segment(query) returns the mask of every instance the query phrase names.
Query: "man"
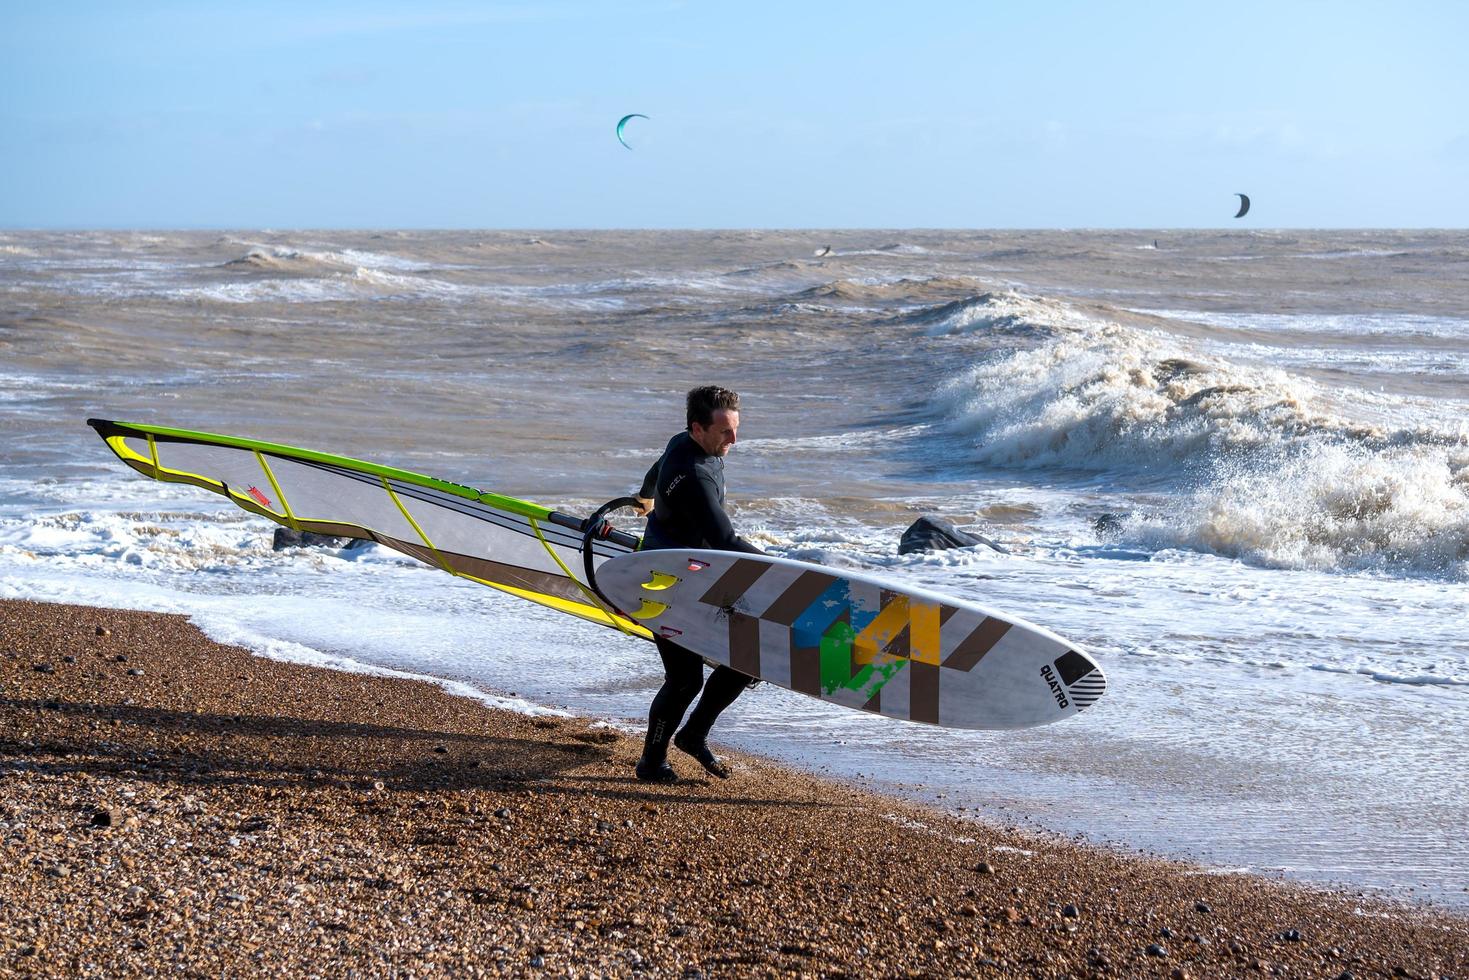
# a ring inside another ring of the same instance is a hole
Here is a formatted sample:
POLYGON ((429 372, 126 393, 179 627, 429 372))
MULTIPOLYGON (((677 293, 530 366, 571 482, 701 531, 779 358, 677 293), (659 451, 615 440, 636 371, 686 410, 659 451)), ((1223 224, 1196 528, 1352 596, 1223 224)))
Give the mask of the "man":
MULTIPOLYGON (((649 516, 642 549, 699 548, 760 554, 764 552, 737 536, 723 508, 725 497, 724 458, 736 441, 739 422, 739 395, 727 389, 710 385, 689 390, 686 402, 687 429, 671 439, 660 459, 649 470, 638 493, 639 513, 649 516)), ((735 700, 751 679, 725 666, 717 666, 705 683, 701 656, 659 636, 656 641, 667 678, 652 702, 644 750, 635 770, 638 779, 651 782, 675 782, 678 777, 667 761, 668 740, 718 778, 728 778, 729 771, 707 746, 707 736, 717 716, 735 700), (681 730, 673 733, 702 685, 702 696, 681 730)))

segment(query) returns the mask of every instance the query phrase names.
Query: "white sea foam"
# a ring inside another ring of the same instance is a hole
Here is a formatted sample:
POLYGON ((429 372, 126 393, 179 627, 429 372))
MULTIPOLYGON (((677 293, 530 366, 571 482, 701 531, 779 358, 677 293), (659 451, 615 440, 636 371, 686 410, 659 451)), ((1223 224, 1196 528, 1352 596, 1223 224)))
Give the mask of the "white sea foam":
POLYGON ((1336 347, 1275 346, 1258 343, 1237 344, 1215 341, 1209 348, 1232 358, 1253 360, 1296 369, 1334 368, 1376 378, 1380 381, 1391 381, 1399 377, 1442 377, 1446 380, 1465 379, 1464 395, 1469 398, 1469 346, 1463 351, 1449 351, 1438 349, 1376 349, 1365 344, 1336 347))
POLYGON ((1201 458, 1272 445, 1305 429, 1334 425, 1311 410, 1318 390, 1308 381, 1279 372, 1190 359, 1188 350, 1170 347, 1158 336, 1116 324, 1099 323, 1089 329, 1068 333, 1037 348, 990 357, 959 375, 937 392, 937 404, 950 419, 955 432, 972 441, 974 461, 991 466, 1053 467, 1160 474, 1191 467, 1201 458))
POLYGON ((226 263, 224 267, 238 266, 280 271, 294 271, 302 273, 341 271, 368 269, 404 272, 420 272, 449 267, 402 256, 350 248, 335 248, 328 246, 313 248, 294 248, 242 242, 250 247, 244 256, 226 263))
POLYGON ((0 372, 0 404, 6 403, 16 406, 25 403, 43 403, 61 394, 96 390, 96 384, 77 379, 59 378, 51 375, 19 374, 0 372))
POLYGON ((1198 549, 1269 567, 1395 572, 1464 579, 1469 571, 1469 443, 1458 433, 1427 429, 1389 431, 1335 414, 1351 400, 1282 371, 1211 358, 1191 358, 1192 351, 1161 335, 1101 322, 1054 338, 1040 347, 990 357, 950 382, 937 398, 956 435, 970 443, 973 461, 983 466, 1088 470, 1126 478, 1183 485, 1184 493, 1163 514, 1134 514, 1118 540, 1136 547, 1198 549))
POLYGON ((1399 250, 1385 249, 1350 249, 1301 254, 1291 257, 1300 260, 1368 259, 1390 257, 1402 257, 1411 255, 1412 253, 1399 250))
POLYGON ((416 272, 426 271, 435 268, 434 264, 398 256, 351 249, 340 249, 320 253, 321 257, 342 262, 355 268, 416 272))
POLYGON ((842 453, 859 452, 871 452, 874 448, 893 444, 919 435, 929 427, 925 423, 893 429, 877 429, 861 432, 841 432, 783 438, 747 438, 740 442, 737 452, 753 454, 774 454, 813 450, 842 453))
POLYGON ((1137 311, 1167 318, 1268 333, 1337 334, 1360 343, 1375 337, 1431 337, 1469 341, 1469 319, 1461 317, 1433 316, 1410 314, 1330 314, 1232 313, 1175 309, 1137 310, 1137 311))
POLYGON ((923 326, 929 335, 939 336, 978 332, 1004 332, 1043 335, 1083 329, 1095 321, 1062 302, 1024 295, 1014 290, 1000 293, 988 293, 924 309, 904 316, 903 320, 923 326))
POLYGON ((199 520, 201 515, 186 512, 146 514, 100 511, 52 513, 30 519, 0 518, 0 553, 47 562, 52 567, 96 567, 122 564, 141 569, 199 572, 244 570, 272 559, 269 529, 239 513, 223 513, 212 519, 199 520))
MULTIPOLYGON (((105 274, 123 278, 137 278, 139 274, 171 272, 183 269, 208 268, 207 264, 181 262, 176 260, 154 259, 135 257, 119 258, 90 255, 59 257, 49 253, 37 253, 38 257, 35 262, 20 263, 22 268, 59 273, 88 274, 105 274)), ((77 284, 78 280, 74 277, 63 281, 77 284)))
POLYGON ((1226 460, 1203 486, 1162 512, 1134 514, 1119 535, 1121 540, 1148 548, 1182 547, 1206 551, 1269 567, 1421 574, 1469 582, 1469 447, 1395 447, 1373 451, 1359 445, 1317 443, 1265 460, 1226 460))
MULTIPOLYGON (((130 568, 126 552, 109 554, 106 543, 88 550, 81 535, 64 542, 45 528, 34 529, 29 544, 50 550, 48 554, 18 550, 5 539, 15 537, 15 527, 0 521, 0 597, 39 600, 163 612, 187 616, 215 642, 239 646, 272 659, 366 675, 426 681, 459 696, 475 699, 492 707, 531 715, 568 716, 568 712, 511 694, 507 695, 417 670, 396 668, 283 637, 277 620, 267 615, 258 626, 241 613, 241 602, 262 607, 271 605, 248 593, 236 595, 235 590, 203 587, 181 588, 174 582, 130 568)), ((269 597, 272 587, 281 588, 313 564, 300 565, 299 548, 278 556, 276 571, 235 561, 238 571, 268 580, 263 595, 269 597)), ((333 612, 330 602, 317 607, 330 635, 348 633, 333 617, 345 614, 351 606, 333 612)), ((128 532, 125 519, 112 523, 122 537, 133 537, 140 543, 158 530, 135 524, 128 532)), ((203 565, 179 562, 176 547, 164 548, 174 552, 171 571, 193 573, 211 570, 203 565)), ((287 609, 287 618, 298 614, 287 609)))
POLYGON ((796 294, 796 299, 829 299, 844 303, 891 303, 904 301, 933 302, 937 299, 957 293, 971 293, 982 286, 978 279, 967 276, 917 276, 897 274, 850 276, 809 287, 796 294))
POLYGON ((888 255, 921 256, 930 254, 930 249, 923 246, 909 243, 895 242, 873 248, 852 250, 831 254, 845 256, 874 255, 888 255))
POLYGON ((672 282, 654 277, 635 277, 541 285, 509 285, 451 282, 443 279, 377 267, 356 267, 344 269, 318 262, 310 275, 282 275, 197 286, 173 286, 111 282, 94 286, 92 291, 118 297, 156 295, 167 298, 232 304, 349 302, 365 300, 408 301, 429 299, 442 301, 471 302, 488 299, 508 304, 549 309, 608 312, 628 308, 634 297, 658 294, 670 288, 713 294, 748 293, 753 290, 713 280, 683 279, 672 282))
POLYGON ((1447 675, 1435 672, 1425 672, 1405 673, 1399 670, 1386 670, 1367 667, 1345 667, 1334 664, 1313 664, 1310 669, 1331 673, 1363 675, 1384 683, 1406 684, 1413 686, 1441 686, 1458 687, 1469 686, 1469 672, 1461 672, 1447 675))
POLYGON ((159 290, 157 294, 171 299, 213 302, 230 304, 275 303, 319 303, 377 299, 457 298, 476 291, 472 288, 426 277, 409 276, 368 268, 358 268, 351 271, 311 277, 270 278, 159 290))

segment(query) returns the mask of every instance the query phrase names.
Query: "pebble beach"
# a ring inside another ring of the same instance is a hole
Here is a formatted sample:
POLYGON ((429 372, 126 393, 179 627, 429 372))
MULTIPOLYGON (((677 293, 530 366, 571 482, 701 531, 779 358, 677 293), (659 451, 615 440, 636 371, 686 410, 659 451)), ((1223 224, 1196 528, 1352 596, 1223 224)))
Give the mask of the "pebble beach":
POLYGON ((734 754, 735 776, 726 782, 697 777, 691 759, 673 759, 687 779, 671 787, 639 785, 630 772, 641 743, 604 723, 502 712, 425 682, 338 672, 270 660, 212 642, 181 616, 3 599, 0 613, 0 973, 17 976, 278 975, 367 976, 1155 976, 1452 977, 1469 975, 1469 922, 1460 913, 1198 867, 959 818, 734 754))

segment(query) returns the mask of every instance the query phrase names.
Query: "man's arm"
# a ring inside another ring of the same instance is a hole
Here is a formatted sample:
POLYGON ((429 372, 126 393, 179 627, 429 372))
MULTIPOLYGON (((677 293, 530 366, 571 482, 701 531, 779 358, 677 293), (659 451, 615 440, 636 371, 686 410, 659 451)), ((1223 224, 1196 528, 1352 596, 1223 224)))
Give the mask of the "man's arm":
POLYGON ((701 474, 695 479, 684 479, 674 491, 681 497, 677 504, 691 519, 703 538, 713 550, 758 554, 765 554, 762 550, 737 535, 719 500, 717 487, 712 476, 701 474))
POLYGON ((645 477, 639 490, 636 494, 637 504, 635 510, 639 516, 647 516, 653 509, 656 490, 656 483, 662 463, 662 456, 652 464, 645 477))

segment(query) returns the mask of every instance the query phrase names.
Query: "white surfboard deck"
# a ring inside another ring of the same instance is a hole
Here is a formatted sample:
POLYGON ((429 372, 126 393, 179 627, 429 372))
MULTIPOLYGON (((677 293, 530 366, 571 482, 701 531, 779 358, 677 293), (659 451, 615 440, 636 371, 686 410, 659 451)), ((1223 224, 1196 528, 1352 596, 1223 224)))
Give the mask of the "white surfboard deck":
POLYGON ((1051 723, 1083 711, 1102 697, 1106 684, 1102 671, 1082 649, 1041 627, 977 604, 851 572, 783 558, 693 549, 642 551, 609 559, 596 570, 597 587, 615 604, 650 630, 708 659, 757 678, 837 704, 902 719, 963 729, 1013 729, 1051 723))

